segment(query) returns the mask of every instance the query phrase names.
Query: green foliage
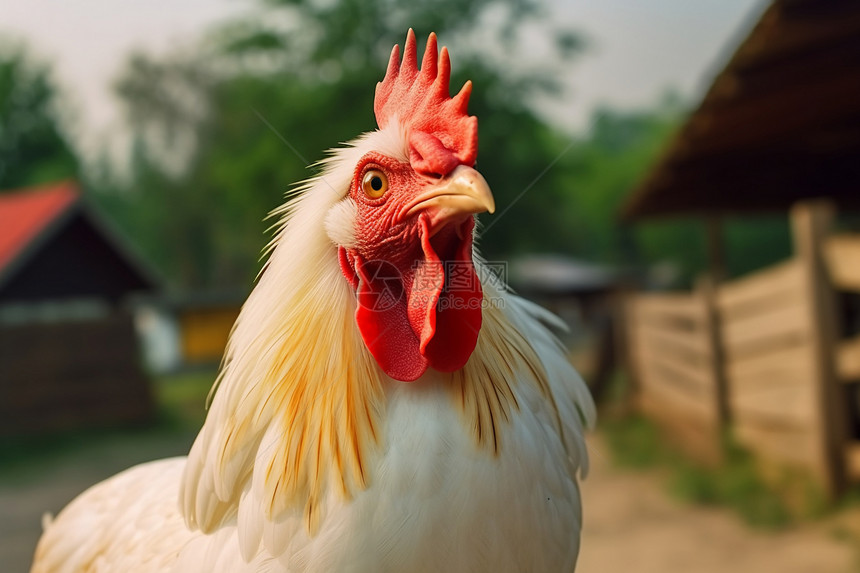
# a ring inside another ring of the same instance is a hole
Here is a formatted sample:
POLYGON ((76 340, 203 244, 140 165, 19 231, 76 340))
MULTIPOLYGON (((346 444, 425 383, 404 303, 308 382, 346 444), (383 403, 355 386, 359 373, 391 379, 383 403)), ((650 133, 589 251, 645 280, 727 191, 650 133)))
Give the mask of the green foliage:
POLYGON ((725 235, 726 263, 729 276, 737 276, 761 269, 789 258, 792 254, 792 240, 787 212, 777 215, 748 217, 743 219, 737 218, 728 219, 725 223, 725 235))
POLYGON ((622 226, 618 219, 621 204, 658 155, 681 113, 677 105, 668 103, 653 110, 625 113, 601 110, 595 116, 589 137, 579 143, 572 149, 560 174, 558 185, 563 194, 564 208, 559 212, 575 219, 576 237, 569 237, 566 251, 584 258, 618 264, 629 264, 641 260, 659 260, 660 252, 643 248, 641 229, 622 226))
POLYGON ((78 161, 59 128, 57 104, 57 92, 50 79, 50 69, 45 65, 36 63, 23 47, 0 42, 0 190, 9 190, 75 176, 78 170, 78 161))
MULTIPOLYGON (((95 196, 175 285, 186 287, 247 285, 260 269, 259 254, 267 241, 264 215, 281 204, 290 185, 311 175, 306 166, 322 157, 323 151, 375 127, 372 92, 384 71, 391 45, 403 42, 405 28, 416 22, 419 44, 434 29, 453 50, 455 91, 468 77, 474 84, 470 112, 479 118, 479 168, 490 184, 500 211, 483 217, 481 248, 487 259, 502 259, 524 252, 551 252, 629 267, 671 261, 687 283, 706 266, 705 234, 699 221, 670 221, 625 227, 617 221, 621 204, 656 159, 683 113, 677 97, 670 96, 652 109, 628 112, 600 110, 587 135, 573 138, 536 114, 534 101, 558 95, 557 73, 584 49, 580 35, 549 20, 535 0, 465 3, 443 0, 411 5, 387 0, 331 2, 319 0, 267 0, 256 15, 216 28, 195 51, 158 59, 139 54, 132 57, 116 85, 135 137, 130 178, 104 177, 92 180, 95 196), (538 62, 523 62, 525 26, 539 28, 552 49, 538 62)), ((754 225, 730 223, 727 247, 731 269, 749 269, 786 251, 780 224, 754 225)))
POLYGON ((551 170, 541 180, 540 194, 530 192, 529 201, 514 201, 567 144, 566 138, 538 118, 528 105, 530 98, 556 90, 555 72, 582 47, 577 35, 543 18, 538 3, 525 0, 465 4, 448 0, 408 5, 382 0, 371 2, 268 2, 261 15, 216 29, 199 52, 157 61, 139 54, 131 59, 117 86, 136 138, 130 179, 104 177, 93 180, 97 198, 121 223, 169 278, 184 286, 248 284, 260 267, 257 258, 266 240, 262 216, 281 204, 288 186, 311 175, 305 165, 321 158, 323 151, 375 127, 372 92, 384 71, 391 45, 402 42, 409 23, 420 22, 416 32, 421 39, 433 28, 454 48, 454 90, 469 77, 475 86, 469 111, 480 118, 480 168, 493 187, 499 205, 515 204, 515 209, 499 221, 483 246, 490 257, 534 246, 568 251, 575 227, 552 200, 564 201, 560 170, 551 170), (545 30, 554 52, 539 64, 515 69, 504 62, 504 55, 521 47, 518 30, 529 21, 545 30), (469 42, 475 28, 486 32, 481 42, 469 42))
POLYGON ((613 457, 613 461, 622 467, 640 469, 647 469, 656 467, 669 456, 669 452, 666 448, 656 426, 645 418, 640 416, 602 418, 600 423, 613 457))
POLYGON ((675 463, 675 473, 670 486, 672 491, 681 498, 691 502, 707 505, 718 505, 729 506, 740 514, 746 522, 752 525, 767 528, 778 528, 788 525, 792 520, 792 514, 786 503, 775 490, 765 485, 757 473, 754 460, 748 453, 733 445, 728 445, 726 449, 726 459, 723 465, 713 469, 705 468, 689 463, 679 462, 675 463))
MULTIPOLYGON (((268 239, 264 215, 281 204, 289 187, 313 173, 306 168, 328 149, 374 127, 373 90, 383 74, 391 45, 403 42, 404 30, 414 23, 420 43, 432 29, 453 49, 454 89, 470 78, 475 86, 469 111, 479 117, 480 140, 479 167, 493 189, 499 212, 483 217, 481 248, 487 259, 502 259, 524 252, 553 252, 601 262, 635 267, 670 261, 682 283, 689 283, 706 265, 705 233, 700 221, 686 220, 623 225, 617 220, 621 204, 657 158, 683 113, 676 96, 651 109, 629 112, 600 110, 586 136, 572 137, 537 115, 535 102, 560 95, 557 76, 585 48, 581 35, 550 20, 537 0, 464 3, 442 0, 410 5, 388 0, 330 2, 323 0, 259 0, 257 14, 214 29, 195 49, 160 58, 133 54, 116 84, 133 137, 127 173, 119 173, 107 159, 87 173, 87 188, 170 282, 179 288, 247 286, 260 269, 259 255, 268 239), (547 43, 538 62, 523 59, 536 28, 547 43)), ((74 176, 79 167, 58 126, 55 92, 46 67, 34 64, 22 49, 6 49, 0 59, 0 190, 74 176)), ((781 220, 726 222, 726 251, 730 274, 736 275, 786 257, 789 251, 787 223, 781 220)))
POLYGON ((155 391, 161 425, 181 430, 198 431, 205 419, 206 409, 206 399, 216 377, 216 372, 209 370, 197 371, 158 377, 155 381, 155 391))
MULTIPOLYGON (((689 217, 680 219, 648 221, 636 224, 636 244, 639 259, 653 264, 669 260, 677 269, 679 275, 676 286, 691 286, 694 279, 709 267, 705 222, 702 218, 689 217)), ((791 239, 787 214, 781 215, 737 217, 727 218, 722 221, 723 245, 727 277, 736 277, 768 266, 791 257, 791 239)))

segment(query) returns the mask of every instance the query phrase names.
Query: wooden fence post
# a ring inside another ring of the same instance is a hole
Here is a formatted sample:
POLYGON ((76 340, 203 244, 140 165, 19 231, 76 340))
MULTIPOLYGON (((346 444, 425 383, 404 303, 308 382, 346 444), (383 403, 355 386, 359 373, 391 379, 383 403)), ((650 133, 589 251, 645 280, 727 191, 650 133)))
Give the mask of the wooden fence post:
POLYGON ((636 314, 636 294, 631 290, 624 294, 619 305, 620 309, 619 329, 620 346, 619 353, 626 368, 628 379, 628 390, 625 395, 625 408, 630 411, 640 411, 641 373, 641 366, 636 355, 635 343, 636 339, 636 325, 638 321, 636 314))
POLYGON ((699 277, 696 287, 697 294, 702 297, 705 306, 706 320, 705 327, 711 350, 711 362, 710 367, 714 382, 714 388, 719 420, 722 427, 725 428, 729 422, 730 414, 728 402, 728 385, 725 370, 724 352, 722 346, 722 338, 717 296, 720 278, 713 273, 699 277))
POLYGON ((812 314, 810 318, 810 339, 814 365, 814 396, 817 415, 817 440, 819 444, 819 466, 816 471, 829 497, 833 499, 844 486, 845 478, 843 454, 846 443, 846 415, 842 389, 837 380, 835 363, 838 340, 835 293, 829 280, 823 254, 823 244, 830 232, 835 211, 833 205, 825 200, 798 202, 791 210, 791 222, 796 254, 801 262, 812 314))

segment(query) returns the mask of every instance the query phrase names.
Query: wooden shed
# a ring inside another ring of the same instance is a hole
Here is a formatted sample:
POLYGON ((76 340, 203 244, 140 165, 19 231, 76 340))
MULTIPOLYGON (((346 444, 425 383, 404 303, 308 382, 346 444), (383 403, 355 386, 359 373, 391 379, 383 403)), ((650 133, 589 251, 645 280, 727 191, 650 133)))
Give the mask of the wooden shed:
POLYGON ((622 215, 629 221, 682 215, 708 218, 714 272, 696 291, 637 295, 628 302, 628 328, 633 368, 643 408, 696 453, 718 450, 719 435, 727 426, 739 441, 769 463, 808 470, 831 495, 849 482, 860 480, 860 414, 857 384, 860 380, 860 335, 851 293, 860 294, 860 234, 835 234, 835 217, 860 207, 860 3, 848 0, 775 0, 737 49, 665 153, 625 204, 622 215), (788 213, 794 240, 794 255, 783 263, 728 281, 721 281, 719 217, 767 211, 788 213))
POLYGON ((123 303, 131 293, 153 292, 158 286, 155 279, 83 200, 76 183, 66 182, 44 187, 0 193, 0 436, 21 435, 147 419, 154 412, 147 379, 141 368, 138 341, 132 315, 123 303))

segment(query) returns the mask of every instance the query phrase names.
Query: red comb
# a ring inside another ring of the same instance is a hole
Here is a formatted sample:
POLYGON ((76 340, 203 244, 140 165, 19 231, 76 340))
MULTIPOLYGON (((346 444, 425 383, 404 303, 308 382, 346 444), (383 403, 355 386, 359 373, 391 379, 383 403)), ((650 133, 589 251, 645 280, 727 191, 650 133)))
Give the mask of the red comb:
POLYGON ((420 71, 417 67, 415 34, 411 28, 407 34, 402 65, 399 56, 399 45, 394 45, 385 77, 376 87, 374 109, 379 128, 384 128, 394 116, 408 128, 411 166, 418 172, 444 176, 461 164, 473 166, 477 155, 477 118, 466 113, 472 82, 467 81, 455 98, 450 98, 450 59, 445 46, 438 54, 436 34, 430 33, 420 71))

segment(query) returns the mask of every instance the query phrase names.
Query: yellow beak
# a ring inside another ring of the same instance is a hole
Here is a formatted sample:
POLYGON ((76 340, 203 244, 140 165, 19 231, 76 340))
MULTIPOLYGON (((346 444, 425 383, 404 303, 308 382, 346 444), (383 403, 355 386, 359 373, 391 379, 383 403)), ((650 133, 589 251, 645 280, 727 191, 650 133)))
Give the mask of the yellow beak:
POLYGON ((407 212, 407 216, 419 211, 433 207, 437 209, 441 219, 447 219, 462 215, 475 214, 487 211, 491 213, 495 211, 494 198, 486 181, 481 174, 471 167, 460 165, 438 183, 417 197, 413 202, 407 212))

